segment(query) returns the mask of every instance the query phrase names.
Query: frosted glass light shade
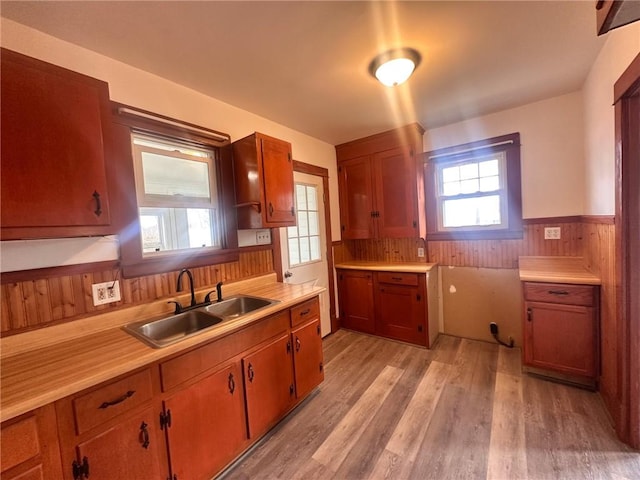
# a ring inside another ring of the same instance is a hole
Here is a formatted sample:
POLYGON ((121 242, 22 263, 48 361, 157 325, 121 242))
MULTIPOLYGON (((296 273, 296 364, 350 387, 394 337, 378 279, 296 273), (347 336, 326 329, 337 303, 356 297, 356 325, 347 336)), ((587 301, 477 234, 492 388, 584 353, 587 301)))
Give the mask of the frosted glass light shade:
POLYGON ((382 83, 386 86, 395 86, 404 83, 411 75, 420 62, 420 55, 416 50, 408 48, 402 48, 388 51, 375 57, 369 66, 370 73, 382 83))

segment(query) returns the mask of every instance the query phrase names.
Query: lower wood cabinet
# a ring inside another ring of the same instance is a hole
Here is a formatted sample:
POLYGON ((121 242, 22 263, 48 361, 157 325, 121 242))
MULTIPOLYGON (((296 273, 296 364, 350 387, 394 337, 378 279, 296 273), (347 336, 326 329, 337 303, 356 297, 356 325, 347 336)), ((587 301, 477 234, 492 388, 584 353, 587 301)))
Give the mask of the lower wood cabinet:
POLYGON ((374 314, 374 291, 373 282, 374 272, 369 271, 347 270, 338 270, 338 281, 340 312, 341 325, 346 328, 367 333, 376 333, 376 326, 374 314))
POLYGON ((239 450, 247 444, 247 430, 241 364, 237 361, 224 368, 169 396, 164 401, 163 419, 165 424, 170 417, 170 425, 166 428, 172 475, 176 475, 178 479, 191 479, 210 478, 211 474, 220 470, 237 456, 239 450))
POLYGON ((547 373, 561 379, 594 386, 597 380, 599 360, 598 351, 599 287, 590 285, 523 282, 524 301, 523 327, 524 337, 523 362, 526 369, 543 374, 547 373))
POLYGON ((249 438, 256 439, 263 435, 292 405, 295 399, 295 388, 293 376, 292 349, 289 333, 287 332, 242 359, 246 396, 249 438))
POLYGON ((214 477, 259 439, 324 379, 318 297, 259 321, 239 331, 58 401, 43 408, 2 425, 2 480, 81 480, 85 479, 100 480, 204 480, 214 477))
POLYGON ((0 432, 0 479, 5 480, 53 480, 62 479, 62 467, 58 442, 56 418, 54 406, 51 404, 3 423, 0 432))
POLYGON ((415 273, 338 269, 338 276, 340 311, 341 323, 343 327, 359 331, 378 335, 424 346, 431 346, 437 334, 436 318, 429 318, 427 279, 426 275, 415 273))

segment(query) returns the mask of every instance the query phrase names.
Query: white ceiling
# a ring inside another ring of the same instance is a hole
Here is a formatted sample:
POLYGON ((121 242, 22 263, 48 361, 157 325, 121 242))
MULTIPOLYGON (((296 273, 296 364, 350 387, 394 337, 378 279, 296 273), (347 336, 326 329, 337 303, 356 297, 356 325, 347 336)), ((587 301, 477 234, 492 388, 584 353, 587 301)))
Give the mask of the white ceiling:
POLYGON ((400 2, 306 1, 159 2, 45 1, 4 1, 0 4, 2 16, 161 76, 330 143, 337 144, 415 121, 429 128, 579 90, 604 40, 596 36, 594 1, 540 1, 400 2), (404 85, 393 89, 382 86, 367 73, 369 61, 378 53, 396 46, 414 47, 424 59, 412 78, 404 85))

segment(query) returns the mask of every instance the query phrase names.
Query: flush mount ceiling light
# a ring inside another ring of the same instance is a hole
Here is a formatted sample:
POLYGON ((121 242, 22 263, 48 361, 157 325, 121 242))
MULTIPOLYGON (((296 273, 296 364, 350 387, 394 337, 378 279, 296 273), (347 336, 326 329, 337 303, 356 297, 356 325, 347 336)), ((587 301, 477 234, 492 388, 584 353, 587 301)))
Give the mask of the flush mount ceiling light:
POLYGON ((411 48, 397 48, 385 52, 376 56, 371 62, 369 66, 369 72, 383 84, 387 86, 395 86, 404 83, 411 75, 422 59, 419 52, 411 48))

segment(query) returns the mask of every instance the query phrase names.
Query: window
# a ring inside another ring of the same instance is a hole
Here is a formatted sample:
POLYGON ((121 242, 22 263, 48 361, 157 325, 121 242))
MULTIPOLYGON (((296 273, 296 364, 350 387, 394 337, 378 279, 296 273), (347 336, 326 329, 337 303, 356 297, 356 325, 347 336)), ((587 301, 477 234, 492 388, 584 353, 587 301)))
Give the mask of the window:
POLYGON ((292 227, 287 227, 287 236, 289 256, 289 266, 294 266, 302 264, 321 260, 320 235, 320 231, 318 205, 318 192, 316 186, 299 183, 295 183, 295 199, 297 215, 297 225, 292 227))
POLYGON ((128 278, 236 261, 239 257, 237 246, 237 231, 232 160, 229 136, 224 133, 112 101, 113 121, 107 144, 112 151, 113 162, 108 165, 116 179, 114 194, 110 199, 115 206, 114 211, 119 230, 122 276, 128 278))
POLYGON ((132 137, 137 199, 139 211, 143 256, 160 254, 167 251, 194 248, 221 248, 221 220, 219 211, 214 150, 185 144, 175 139, 156 137, 134 133, 132 137))
POLYGON ((520 150, 519 133, 508 135, 433 151, 426 154, 426 199, 428 238, 434 240, 500 238, 521 238, 522 232, 520 162, 520 150))

